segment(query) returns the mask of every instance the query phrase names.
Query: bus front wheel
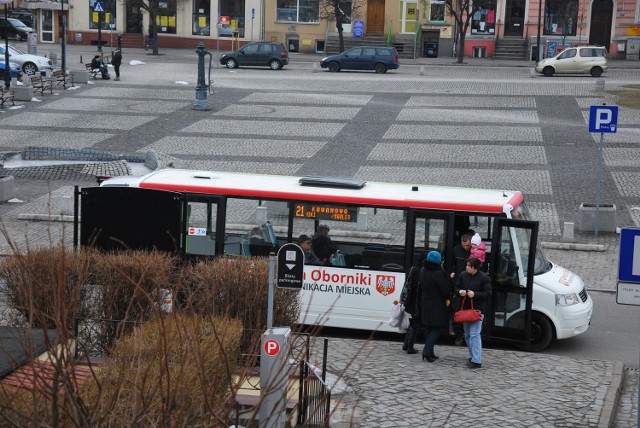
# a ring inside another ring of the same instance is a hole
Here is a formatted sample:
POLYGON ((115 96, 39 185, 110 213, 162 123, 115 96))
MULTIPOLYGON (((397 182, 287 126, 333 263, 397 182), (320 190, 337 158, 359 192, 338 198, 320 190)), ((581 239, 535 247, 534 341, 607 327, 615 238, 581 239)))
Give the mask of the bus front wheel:
MULTIPOLYGON (((553 330, 553 325, 547 317, 542 314, 535 312, 532 313, 531 332, 531 338, 529 347, 526 350, 533 352, 540 352, 547 348, 551 343, 554 337, 553 330)), ((522 347, 524 351, 525 347, 522 347)))

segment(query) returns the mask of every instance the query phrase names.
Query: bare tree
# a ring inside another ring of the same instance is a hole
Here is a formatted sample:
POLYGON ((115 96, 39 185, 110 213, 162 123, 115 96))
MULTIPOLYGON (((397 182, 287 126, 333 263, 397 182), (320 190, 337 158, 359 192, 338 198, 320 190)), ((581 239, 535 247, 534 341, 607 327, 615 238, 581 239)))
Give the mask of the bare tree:
POLYGON ((344 52, 343 24, 350 23, 353 17, 358 15, 358 12, 362 10, 366 5, 366 0, 354 0, 350 1, 340 0, 320 0, 320 18, 328 20, 330 22, 335 22, 335 25, 338 32, 340 52, 344 52))
POLYGON ((464 45, 467 32, 473 16, 478 10, 493 7, 496 5, 496 0, 445 0, 445 7, 449 15, 453 17, 456 25, 457 45, 457 62, 462 64, 464 55, 464 45))

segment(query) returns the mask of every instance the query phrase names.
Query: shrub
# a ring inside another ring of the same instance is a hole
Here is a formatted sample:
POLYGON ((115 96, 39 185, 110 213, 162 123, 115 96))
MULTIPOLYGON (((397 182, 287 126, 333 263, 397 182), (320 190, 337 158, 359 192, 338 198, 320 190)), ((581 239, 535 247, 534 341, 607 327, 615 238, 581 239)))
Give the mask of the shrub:
POLYGON ((80 310, 85 298, 85 285, 89 276, 90 256, 85 252, 75 252, 65 249, 52 248, 46 249, 28 250, 24 253, 16 253, 0 261, 0 281, 4 282, 9 305, 16 309, 27 319, 30 326, 36 328, 54 328, 66 331, 72 330, 76 315, 80 310))
MULTIPOLYGON (((267 320, 269 262, 267 258, 220 258, 202 261, 187 267, 182 271, 184 288, 180 290, 178 295, 183 307, 199 312, 229 316, 241 320, 246 330, 265 330, 267 320)), ((274 288, 274 303, 273 326, 290 326, 297 322, 300 307, 297 290, 274 288)))
POLYGON ((234 369, 242 333, 242 324, 237 320, 222 317, 176 314, 160 316, 135 328, 131 335, 122 338, 115 346, 112 354, 98 370, 96 378, 85 386, 85 403, 91 403, 94 423, 99 426, 206 426, 225 425, 228 409, 224 398, 233 388, 232 373, 234 369))

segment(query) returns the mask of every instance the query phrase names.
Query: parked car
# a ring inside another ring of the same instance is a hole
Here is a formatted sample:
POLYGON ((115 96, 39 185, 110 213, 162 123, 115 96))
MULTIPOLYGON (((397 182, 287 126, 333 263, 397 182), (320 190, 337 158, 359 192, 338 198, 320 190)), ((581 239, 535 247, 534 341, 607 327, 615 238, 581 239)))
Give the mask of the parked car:
POLYGON ((249 43, 240 49, 236 51, 221 55, 220 59, 220 63, 228 68, 236 68, 240 66, 269 66, 272 70, 277 70, 288 64, 289 60, 287 51, 283 44, 276 42, 267 42, 262 41, 249 43))
POLYGON ((387 70, 399 68, 398 54, 395 48, 391 47, 363 46, 361 47, 355 47, 340 54, 326 57, 321 60, 320 64, 322 68, 327 68, 332 72, 337 72, 341 70, 373 70, 377 73, 386 73, 387 70))
MULTIPOLYGON (((10 78, 16 78, 20 80, 22 76, 22 70, 19 64, 10 61, 10 78)), ((0 59, 0 84, 1 86, 4 79, 5 75, 5 68, 4 57, 0 59)))
POLYGON ((14 10, 15 11, 9 12, 8 17, 17 19, 24 23, 28 27, 33 28, 31 29, 36 29, 36 16, 32 13, 24 11, 14 10))
MULTIPOLYGON (((52 70, 54 69, 52 61, 48 58, 40 56, 28 54, 10 45, 9 46, 10 61, 19 64, 25 74, 32 75, 39 71, 52 70)), ((4 57, 5 53, 5 49, 4 45, 0 45, 0 56, 4 57)))
POLYGON ((566 49, 554 57, 547 58, 537 62, 535 68, 536 72, 540 73, 547 77, 551 77, 555 74, 590 74, 594 77, 599 77, 602 73, 607 71, 607 51, 605 47, 597 46, 580 46, 576 47, 571 47, 566 49))
POLYGON ((0 35, 3 39, 8 38, 12 38, 20 41, 27 40, 28 34, 34 32, 33 28, 26 26, 21 20, 14 18, 8 18, 6 21, 4 17, 0 17, 0 35))

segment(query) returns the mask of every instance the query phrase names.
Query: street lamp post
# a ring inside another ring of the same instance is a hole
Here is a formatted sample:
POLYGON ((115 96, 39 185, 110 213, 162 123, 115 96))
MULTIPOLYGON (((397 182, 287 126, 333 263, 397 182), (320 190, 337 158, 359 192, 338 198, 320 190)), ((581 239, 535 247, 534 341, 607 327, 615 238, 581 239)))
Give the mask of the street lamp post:
POLYGON ((11 82, 11 78, 10 74, 11 72, 10 61, 9 49, 8 38, 8 4, 12 2, 12 0, 0 0, 0 4, 4 4, 4 11, 5 19, 4 17, 5 33, 5 63, 4 76, 5 88, 9 90, 11 82))
POLYGON ((66 17, 64 13, 64 0, 62 0, 61 3, 61 24, 62 22, 61 31, 61 65, 64 75, 66 75, 66 17))

